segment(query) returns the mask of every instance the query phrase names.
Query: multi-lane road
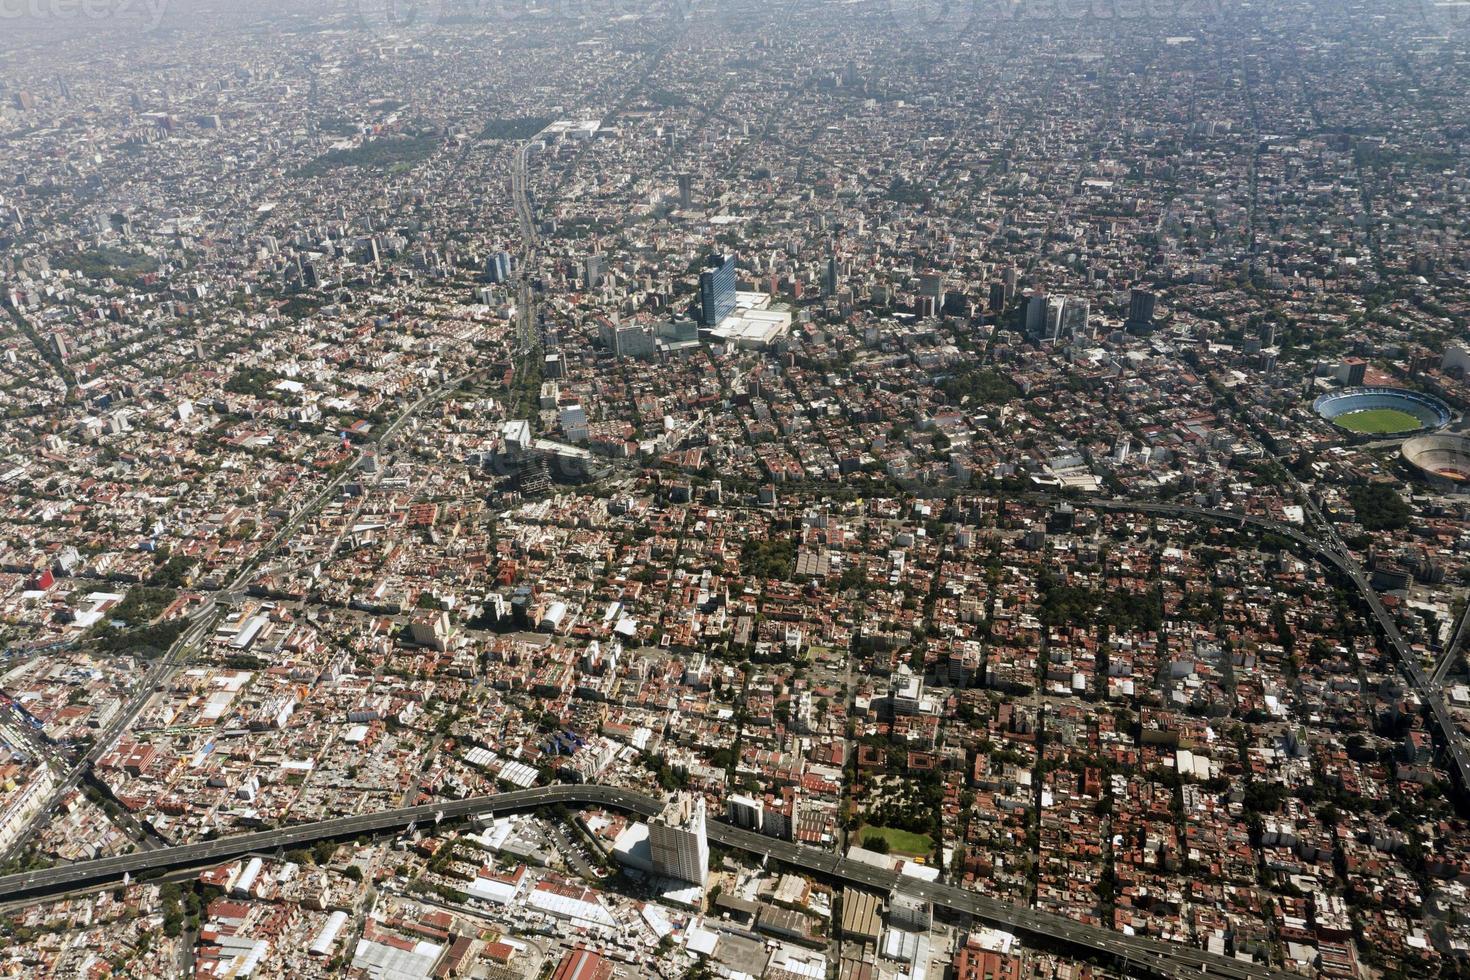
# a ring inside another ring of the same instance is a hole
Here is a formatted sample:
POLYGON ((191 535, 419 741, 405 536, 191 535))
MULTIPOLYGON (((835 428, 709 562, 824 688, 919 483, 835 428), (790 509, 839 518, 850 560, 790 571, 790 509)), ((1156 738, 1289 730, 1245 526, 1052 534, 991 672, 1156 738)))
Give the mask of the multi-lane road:
MULTIPOLYGON (((441 803, 337 819, 0 877, 0 901, 58 893, 140 874, 206 865, 252 853, 278 851, 323 840, 404 830, 477 814, 529 809, 557 803, 605 805, 646 817, 661 810, 661 801, 629 791, 602 786, 554 786, 482 798, 441 803)), ((1224 958, 1176 944, 1122 934, 847 859, 834 853, 774 839, 720 823, 711 823, 708 836, 714 841, 857 886, 887 891, 895 889, 927 899, 937 906, 1007 928, 1116 957, 1134 971, 1167 978, 1217 977, 1244 980, 1274 980, 1285 975, 1254 963, 1224 958)), ((1470 752, 1443 699, 1441 670, 1427 677, 1363 570, 1328 524, 1323 541, 1293 524, 1241 513, 1181 505, 1098 498, 1077 502, 1090 509, 1157 515, 1267 531, 1289 539, 1352 581, 1437 723, 1463 787, 1470 787, 1470 752)), ((52 803, 71 790, 139 714, 153 692, 213 624, 220 600, 239 597, 260 559, 271 554, 346 481, 351 470, 343 471, 296 512, 225 589, 211 596, 191 616, 191 626, 145 676, 129 704, 99 736, 91 751, 71 770, 52 794, 52 803)), ((535 231, 525 188, 526 146, 517 151, 512 184, 529 254, 535 231)), ((385 443, 421 408, 460 383, 456 381, 424 395, 405 409, 380 436, 385 443)), ((522 331, 535 329, 529 287, 522 273, 518 278, 522 301, 522 331)), ((1445 660, 1459 648, 1466 625, 1463 618, 1445 660)), ((26 837, 49 814, 49 803, 26 833, 26 837)))
POLYGON ((511 192, 522 239, 522 249, 514 277, 517 288, 518 340, 518 354, 528 355, 536 347, 538 340, 535 318, 535 304, 527 274, 531 264, 537 239, 533 209, 529 197, 527 169, 530 146, 529 141, 516 148, 512 168, 511 192))
MULTIPOLYGON (((431 829, 441 822, 477 815, 533 809, 556 804, 603 805, 647 818, 661 811, 662 800, 631 791, 598 785, 558 785, 479 798, 440 803, 235 836, 157 851, 113 857, 0 878, 0 902, 74 890, 85 885, 103 885, 130 876, 212 864, 250 854, 276 852, 325 840, 415 829, 431 829)), ((1285 980, 1285 974, 1254 963, 1217 956, 1177 944, 1129 936, 1014 905, 979 894, 850 860, 828 851, 779 840, 714 821, 708 825, 708 838, 719 844, 751 853, 858 887, 887 892, 896 890, 924 898, 941 908, 968 915, 1005 928, 1114 957, 1128 964, 1131 975, 1149 975, 1178 980, 1193 978, 1229 978, 1233 980, 1285 980)))
MULTIPOLYGON (((160 658, 139 681, 130 700, 97 737, 88 753, 69 770, 53 789, 44 805, 27 824, 9 849, 7 856, 17 854, 43 823, 50 820, 55 809, 67 795, 77 788, 95 763, 110 750, 114 742, 133 722, 153 695, 155 687, 164 681, 171 671, 181 663, 186 651, 200 639, 213 621, 212 615, 199 615, 195 612, 192 623, 173 645, 164 657, 160 658)), ((212 596, 202 609, 212 612, 215 602, 212 596)))
MULTIPOLYGON (((144 709, 159 686, 186 660, 188 652, 200 643, 213 624, 221 604, 239 602, 261 560, 274 554, 289 537, 339 491, 357 469, 355 465, 343 469, 290 516, 226 587, 208 595, 189 617, 190 625, 137 683, 128 702, 94 741, 92 749, 65 774, 42 807, 3 856, 9 857, 19 853, 68 793, 77 788, 86 775, 144 709)), ((535 234, 533 217, 526 188, 526 161, 529 143, 518 148, 512 184, 518 212, 527 241, 525 255, 528 259, 535 234)), ((426 393, 404 408, 378 436, 378 446, 386 446, 421 409, 462 385, 467 378, 460 377, 426 393)), ((523 339, 534 331, 534 310, 529 286, 521 274, 519 284, 521 299, 521 335, 523 339)), ((360 464, 371 448, 364 448, 353 463, 360 464)))
MULTIPOLYGON (((528 809, 557 803, 605 805, 646 817, 661 810, 661 801, 626 790, 597 786, 554 786, 486 797, 343 818, 0 877, 0 901, 62 892, 142 873, 205 865, 251 853, 278 851, 322 840, 411 829, 477 814, 528 809)), ((861 887, 901 891, 920 896, 940 907, 1017 931, 1116 957, 1133 971, 1169 978, 1211 977, 1268 980, 1285 975, 1257 964, 1220 957, 1183 946, 1130 936, 996 900, 980 894, 851 861, 834 853, 774 839, 720 823, 709 825, 711 840, 861 887)), ((1079 502, 1089 509, 1159 515, 1268 531, 1288 538, 1353 581, 1409 676, 1434 713, 1462 780, 1470 774, 1470 757, 1438 690, 1424 673, 1359 565, 1338 541, 1321 542, 1293 524, 1228 511, 1126 500, 1094 499, 1079 502)), ((115 720, 84 762, 94 762, 136 712, 115 720)), ((213 617, 198 618, 183 640, 196 641, 213 617)), ((432 392, 413 405, 392 429, 434 396, 432 392)), ((150 677, 166 672, 171 656, 155 667, 150 677)), ((74 786, 84 767, 79 765, 69 778, 74 786)))
MULTIPOLYGON (((77 788, 97 761, 111 749, 118 738, 130 727, 172 672, 186 661, 188 653, 198 645, 215 622, 221 604, 239 601, 261 561, 274 554, 290 536, 336 494, 357 469, 356 465, 345 468, 293 513, 269 540, 223 589, 209 594, 189 616, 190 625, 139 681, 126 705, 96 738, 89 752, 71 768, 52 791, 45 804, 29 822, 5 855, 17 854, 67 795, 77 788)), ((403 409, 379 435, 378 445, 387 445, 409 420, 426 406, 459 387, 466 378, 456 378, 424 394, 403 409)), ((363 449, 354 462, 359 464, 371 449, 363 449)))
MULTIPOLYGON (((602 786, 554 786, 475 799, 440 803, 338 819, 0 877, 0 900, 68 891, 86 885, 116 881, 124 876, 210 864, 251 853, 277 851, 329 839, 404 830, 477 814, 528 809, 557 803, 606 805, 646 817, 661 810, 660 800, 629 791, 602 786)), ((1176 944, 1130 936, 996 900, 980 894, 845 859, 838 854, 774 839, 720 823, 709 825, 711 840, 861 887, 901 891, 919 896, 941 907, 1003 927, 1116 957, 1134 971, 1169 978, 1210 977, 1271 980, 1284 975, 1254 963, 1220 957, 1176 944)), ((1353 581, 1416 688, 1430 705, 1464 785, 1470 785, 1470 755, 1434 683, 1424 673, 1358 563, 1338 540, 1320 541, 1293 524, 1228 511, 1126 500, 1093 499, 1080 502, 1090 509, 1159 515, 1268 531, 1288 538, 1353 581)), ((137 712, 131 711, 113 723, 83 763, 90 766, 137 712)), ((195 641, 212 620, 212 615, 197 618, 177 649, 195 641)), ((389 435, 434 395, 430 393, 411 406, 390 429, 389 435)), ((172 655, 154 668, 149 677, 167 672, 172 655)), ((280 532, 285 535, 310 509, 309 505, 280 532)), ((78 766, 69 777, 74 786, 85 766, 78 766)), ((244 572, 231 588, 244 583, 244 572)))
POLYGON ((1470 620, 1470 604, 1462 613, 1456 630, 1451 641, 1445 648, 1431 676, 1431 684, 1438 690, 1442 690, 1446 678, 1458 660, 1466 638, 1466 627, 1470 620))
POLYGON ((1309 535, 1296 525, 1252 515, 1180 505, 1106 499, 1088 499, 1080 505, 1095 509, 1185 518, 1239 527, 1252 527, 1288 538, 1322 561, 1333 566, 1353 583, 1418 693, 1428 707, 1441 735, 1462 791, 1470 791, 1470 751, 1465 734, 1457 726, 1439 685, 1427 675, 1360 565, 1327 523, 1328 539, 1325 543, 1309 535))

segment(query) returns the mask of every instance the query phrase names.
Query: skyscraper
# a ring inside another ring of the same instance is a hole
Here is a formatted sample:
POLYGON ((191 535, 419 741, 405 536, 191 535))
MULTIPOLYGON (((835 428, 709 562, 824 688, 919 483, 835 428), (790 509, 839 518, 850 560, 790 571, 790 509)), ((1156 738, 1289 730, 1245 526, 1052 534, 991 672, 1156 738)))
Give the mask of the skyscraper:
POLYGON ((829 256, 824 272, 823 295, 827 297, 835 296, 839 287, 839 270, 836 256, 829 256))
POLYGON ((653 869, 656 874, 704 886, 708 877, 709 852, 706 830, 706 811, 704 798, 682 792, 672 798, 663 811, 649 822, 649 840, 653 869))
POLYGON ((932 300, 933 307, 936 314, 943 308, 945 301, 944 279, 940 274, 931 272, 919 275, 919 296, 932 300))
POLYGON ((1130 291, 1129 312, 1125 325, 1126 329, 1143 331, 1152 330, 1156 303, 1156 295, 1149 291, 1135 288, 1130 291))
POLYGON ((1089 324, 1090 314, 1090 303, 1088 299, 1080 297, 1070 296, 1065 298, 1061 324, 1062 332, 1071 337, 1090 337, 1091 333, 1089 324))
POLYGON ((1036 292, 1028 299, 1026 307, 1024 324, 1026 333, 1033 337, 1041 337, 1044 333, 1046 321, 1047 299, 1044 292, 1036 292))
POLYGON ((486 262, 486 277, 493 283, 504 283, 510 280, 512 272, 512 260, 510 254, 504 251, 500 251, 489 257, 486 262))
POLYGON ((706 268, 700 277, 701 325, 711 329, 717 327, 736 308, 736 293, 735 260, 733 256, 726 256, 715 253, 707 257, 706 268))
POLYGON ((1050 340, 1057 340, 1062 336, 1063 314, 1068 297, 1060 296, 1049 296, 1046 301, 1045 320, 1043 338, 1050 340))
POLYGON ((998 281, 990 283, 989 292, 989 307, 992 314, 999 314, 1004 308, 1006 300, 1006 291, 1004 283, 998 281))

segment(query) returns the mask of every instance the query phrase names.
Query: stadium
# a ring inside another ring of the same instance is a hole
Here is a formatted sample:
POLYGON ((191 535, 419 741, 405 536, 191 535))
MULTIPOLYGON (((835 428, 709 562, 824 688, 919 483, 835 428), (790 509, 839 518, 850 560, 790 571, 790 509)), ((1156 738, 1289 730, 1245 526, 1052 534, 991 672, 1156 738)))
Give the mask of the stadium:
POLYGON ((1458 434, 1435 433, 1408 439, 1401 448, 1401 455, 1406 464, 1433 484, 1442 488, 1470 492, 1470 437, 1458 434))
POLYGON ((1345 431, 1358 435, 1404 435, 1440 428, 1448 424, 1453 416, 1451 410, 1442 402, 1431 396, 1405 389, 1376 387, 1358 387, 1328 393, 1318 397, 1312 406, 1317 414, 1345 431))

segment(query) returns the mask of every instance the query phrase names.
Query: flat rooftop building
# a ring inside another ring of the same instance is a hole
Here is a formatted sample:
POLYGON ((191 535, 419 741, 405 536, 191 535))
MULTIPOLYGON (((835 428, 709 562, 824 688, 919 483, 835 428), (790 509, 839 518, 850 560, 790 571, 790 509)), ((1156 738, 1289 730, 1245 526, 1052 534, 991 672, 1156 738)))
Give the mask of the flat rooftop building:
POLYGON ((880 899, 876 894, 844 887, 842 906, 841 934, 845 938, 866 942, 877 943, 883 928, 879 916, 880 908, 880 899))

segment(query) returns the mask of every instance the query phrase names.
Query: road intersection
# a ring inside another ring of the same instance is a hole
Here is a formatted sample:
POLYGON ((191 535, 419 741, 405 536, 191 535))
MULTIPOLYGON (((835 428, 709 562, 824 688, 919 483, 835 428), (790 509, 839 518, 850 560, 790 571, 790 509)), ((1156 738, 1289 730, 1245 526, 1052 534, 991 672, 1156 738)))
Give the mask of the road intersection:
MULTIPOLYGON (((434 827, 447 820, 560 805, 601 805, 647 818, 663 810, 663 801, 633 791, 598 785, 558 785, 342 818, 28 872, 0 878, 0 902, 73 890, 83 885, 105 885, 124 878, 228 861, 249 854, 280 852, 319 841, 434 827)), ((1285 980, 1286 975, 1255 963, 1232 959, 1151 938, 1130 936, 1004 902, 987 896, 848 859, 828 851, 780 840, 714 821, 707 826, 712 842, 761 856, 857 887, 884 892, 898 891, 926 899, 938 907, 1016 931, 1115 957, 1134 974, 1179 980, 1204 977, 1237 980, 1285 980)))

